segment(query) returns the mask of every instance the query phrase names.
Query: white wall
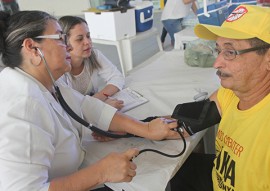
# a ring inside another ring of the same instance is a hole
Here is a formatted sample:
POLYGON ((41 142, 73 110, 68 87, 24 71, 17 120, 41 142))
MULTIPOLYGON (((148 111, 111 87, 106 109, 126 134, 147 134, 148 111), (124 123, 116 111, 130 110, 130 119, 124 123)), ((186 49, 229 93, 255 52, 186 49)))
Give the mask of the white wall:
POLYGON ((20 7, 20 10, 41 10, 49 13, 55 16, 74 15, 83 15, 83 11, 86 10, 90 7, 90 0, 17 0, 18 3, 20 7))

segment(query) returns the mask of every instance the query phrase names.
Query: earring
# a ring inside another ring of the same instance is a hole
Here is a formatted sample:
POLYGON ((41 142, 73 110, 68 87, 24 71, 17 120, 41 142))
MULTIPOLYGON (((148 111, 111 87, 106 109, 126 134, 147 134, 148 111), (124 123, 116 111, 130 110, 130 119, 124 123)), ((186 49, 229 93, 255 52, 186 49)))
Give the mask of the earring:
POLYGON ((30 63, 34 66, 39 66, 41 62, 41 58, 39 56, 36 58, 32 58, 30 59, 30 63))

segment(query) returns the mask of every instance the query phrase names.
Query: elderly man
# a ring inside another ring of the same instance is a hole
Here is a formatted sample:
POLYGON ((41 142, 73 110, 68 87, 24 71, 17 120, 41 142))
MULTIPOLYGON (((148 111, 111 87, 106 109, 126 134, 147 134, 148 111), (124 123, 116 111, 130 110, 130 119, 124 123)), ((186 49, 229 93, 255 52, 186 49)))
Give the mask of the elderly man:
POLYGON ((270 44, 270 8, 262 7, 251 5, 240 5, 233 11, 221 26, 215 26, 200 24, 195 27, 195 33, 198 37, 210 40, 216 40, 216 48, 215 52, 217 56, 216 60, 213 65, 217 70, 217 74, 220 78, 222 87, 215 92, 209 99, 215 101, 221 116, 221 120, 218 129, 216 139, 216 154, 213 156, 202 154, 192 154, 172 180, 171 185, 172 190, 196 191, 208 190, 220 191, 222 190, 247 191, 270 190, 270 146, 269 142, 270 130, 270 44))

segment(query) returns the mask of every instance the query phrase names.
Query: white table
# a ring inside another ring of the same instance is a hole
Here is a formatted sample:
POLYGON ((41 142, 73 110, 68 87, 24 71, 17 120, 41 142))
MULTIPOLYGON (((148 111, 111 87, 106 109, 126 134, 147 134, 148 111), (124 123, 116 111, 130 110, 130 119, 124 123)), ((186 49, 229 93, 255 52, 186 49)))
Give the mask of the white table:
POLYGON ((194 27, 187 27, 177 33, 174 34, 175 41, 174 48, 174 49, 178 49, 183 50, 184 48, 184 44, 190 41, 192 41, 197 39, 199 38, 195 35, 194 31, 194 27))
POLYGON ((142 41, 152 36, 156 36, 156 38, 160 52, 161 51, 163 50, 158 31, 156 28, 152 28, 148 30, 143 32, 138 32, 135 36, 129 37, 119 40, 113 41, 115 40, 108 40, 96 39, 92 39, 93 44, 94 43, 108 45, 112 45, 116 46, 118 54, 122 72, 125 77, 127 73, 127 72, 133 68, 132 48, 132 44, 135 42, 142 41))
MULTIPOLYGON (((161 52, 154 56, 128 73, 126 85, 139 92, 151 101, 134 109, 127 112, 127 114, 140 119, 150 116, 157 115, 170 115, 178 103, 193 101, 193 97, 199 89, 211 93, 219 87, 219 81, 213 68, 196 68, 186 65, 183 61, 183 51, 173 51, 169 52, 161 52)), ((145 152, 133 160, 137 165, 137 176, 129 183, 110 183, 105 184, 116 191, 164 191, 168 182, 177 171, 200 140, 205 133, 204 131, 187 138, 187 149, 185 153, 178 158, 169 158, 150 152, 145 152)), ((119 139, 114 141, 102 143, 98 142, 93 142, 87 146, 89 152, 87 157, 87 163, 93 163, 111 152, 120 151, 124 151, 128 148, 135 147, 139 149, 152 148, 171 154, 177 154, 182 150, 183 144, 181 140, 151 141, 139 138, 129 138, 127 139, 119 139)))

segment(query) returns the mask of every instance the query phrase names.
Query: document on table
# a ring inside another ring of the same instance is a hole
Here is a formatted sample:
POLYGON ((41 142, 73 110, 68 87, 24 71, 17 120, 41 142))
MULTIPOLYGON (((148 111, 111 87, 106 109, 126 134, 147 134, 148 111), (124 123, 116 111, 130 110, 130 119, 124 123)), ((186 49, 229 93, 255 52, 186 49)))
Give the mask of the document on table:
POLYGON ((144 97, 139 93, 132 89, 128 87, 118 92, 109 98, 114 98, 119 100, 123 100, 124 102, 124 107, 119 111, 124 112, 125 112, 145 103, 149 101, 149 100, 144 97))

